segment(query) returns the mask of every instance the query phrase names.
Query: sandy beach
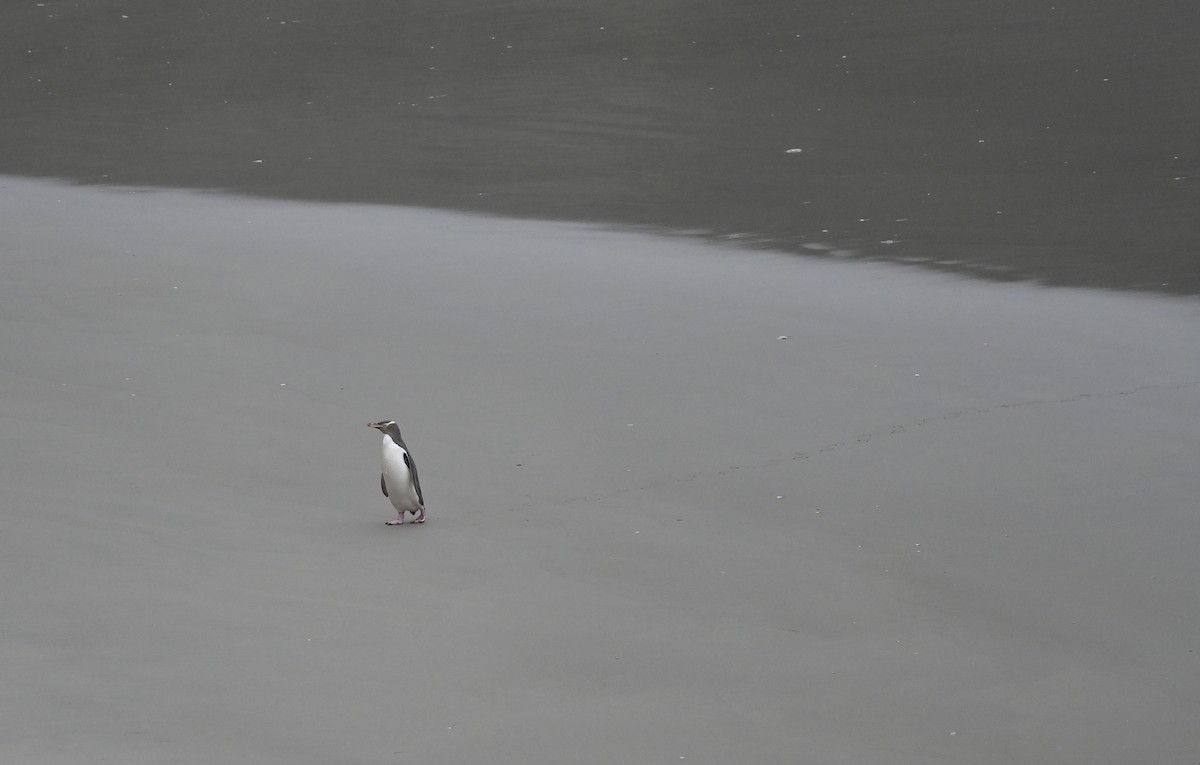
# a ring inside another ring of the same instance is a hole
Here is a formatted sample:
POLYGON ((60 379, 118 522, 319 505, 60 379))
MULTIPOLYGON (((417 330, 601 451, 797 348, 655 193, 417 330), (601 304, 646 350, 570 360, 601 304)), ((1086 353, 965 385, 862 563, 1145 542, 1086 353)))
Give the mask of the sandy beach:
POLYGON ((402 208, 265 201, 191 192, 85 188, 9 177, 1 181, 0 400, 7 436, 0 441, 1 760, 10 763, 682 763, 1041 763, 1105 765, 1194 762, 1200 747, 1200 577, 1197 454, 1200 365, 1197 302, 1187 299, 978 282, 891 265, 825 262, 665 236, 402 208), (430 522, 389 528, 390 507, 378 491, 379 436, 366 422, 396 418, 420 465, 430 522))

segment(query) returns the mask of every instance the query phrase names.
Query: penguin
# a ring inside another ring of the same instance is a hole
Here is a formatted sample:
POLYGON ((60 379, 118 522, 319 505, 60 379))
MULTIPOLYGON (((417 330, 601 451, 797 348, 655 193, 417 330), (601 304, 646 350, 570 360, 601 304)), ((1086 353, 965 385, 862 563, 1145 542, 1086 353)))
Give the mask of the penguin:
POLYGON ((424 523, 426 519, 425 505, 415 462, 402 437, 396 421, 369 422, 367 426, 382 431, 382 459, 381 488, 384 496, 388 498, 398 514, 397 518, 387 521, 387 525, 399 525, 405 523, 405 512, 414 513, 416 523, 424 523))

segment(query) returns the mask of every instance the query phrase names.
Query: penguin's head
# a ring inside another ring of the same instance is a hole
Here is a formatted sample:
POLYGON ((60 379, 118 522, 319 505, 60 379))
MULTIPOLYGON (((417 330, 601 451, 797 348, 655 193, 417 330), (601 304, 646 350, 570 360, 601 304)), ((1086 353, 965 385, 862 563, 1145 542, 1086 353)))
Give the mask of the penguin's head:
POLYGON ((392 420, 381 421, 368 423, 368 427, 374 428, 380 431, 386 435, 390 435, 395 440, 399 443, 401 438, 400 430, 396 422, 392 420))

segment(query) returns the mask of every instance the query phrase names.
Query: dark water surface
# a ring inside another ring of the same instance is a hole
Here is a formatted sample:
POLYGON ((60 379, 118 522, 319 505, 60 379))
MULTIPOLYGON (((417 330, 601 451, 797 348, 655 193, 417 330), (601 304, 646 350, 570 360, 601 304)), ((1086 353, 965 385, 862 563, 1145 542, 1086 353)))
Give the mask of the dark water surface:
POLYGON ((600 2, 415 0, 311 1, 14 0, 0 5, 0 173, 61 177, 87 183, 185 185, 280 197, 395 203, 688 230, 806 254, 912 262, 999 278, 1028 278, 1048 283, 1200 293, 1200 59, 1196 5, 1186 2, 981 0, 629 1, 600 2))

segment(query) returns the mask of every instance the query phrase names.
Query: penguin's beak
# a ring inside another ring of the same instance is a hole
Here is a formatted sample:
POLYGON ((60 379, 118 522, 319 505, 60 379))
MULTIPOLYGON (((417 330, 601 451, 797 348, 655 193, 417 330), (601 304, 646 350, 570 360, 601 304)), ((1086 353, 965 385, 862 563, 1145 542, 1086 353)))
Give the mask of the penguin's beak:
POLYGON ((369 422, 367 425, 368 427, 377 429, 381 429, 381 427, 382 423, 376 422, 369 422))

